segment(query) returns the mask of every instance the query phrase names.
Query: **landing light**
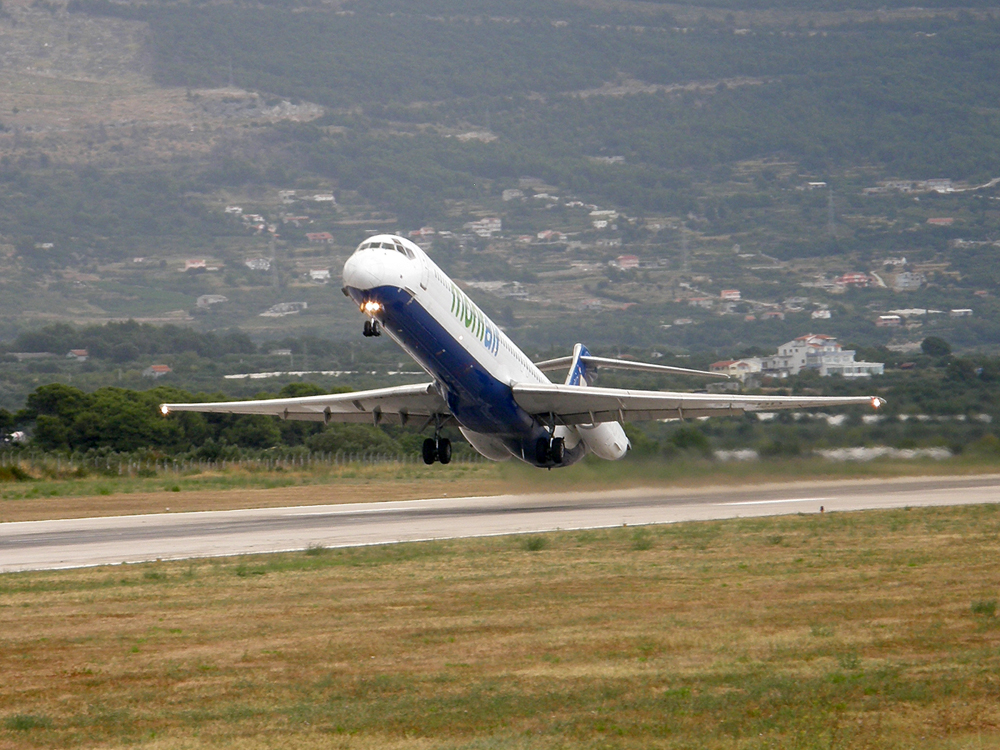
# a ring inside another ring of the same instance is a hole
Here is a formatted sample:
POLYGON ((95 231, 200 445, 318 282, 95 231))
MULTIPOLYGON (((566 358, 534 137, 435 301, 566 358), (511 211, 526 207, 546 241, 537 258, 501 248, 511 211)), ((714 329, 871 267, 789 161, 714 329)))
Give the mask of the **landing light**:
POLYGON ((885 404, 885 400, 879 397, 872 397, 871 402, 873 408, 878 409, 885 404))
POLYGON ((361 311, 369 316, 373 316, 382 310, 382 306, 379 302, 372 300, 364 302, 361 306, 361 311))
POLYGON ((169 413, 169 407, 165 404, 161 404, 160 407, 161 414, 166 417, 169 413))

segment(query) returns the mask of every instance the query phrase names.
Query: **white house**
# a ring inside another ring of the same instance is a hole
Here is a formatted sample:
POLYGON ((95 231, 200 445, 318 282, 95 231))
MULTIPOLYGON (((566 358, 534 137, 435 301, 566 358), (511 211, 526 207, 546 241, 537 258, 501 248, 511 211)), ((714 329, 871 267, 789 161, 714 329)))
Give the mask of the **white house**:
POLYGON ((776 355, 762 359, 762 373, 780 377, 798 374, 806 369, 816 369, 822 377, 838 374, 847 377, 862 377, 883 373, 884 363, 855 362, 855 350, 844 350, 834 337, 821 334, 806 334, 780 346, 776 355))
POLYGON ((216 294, 207 294, 197 297, 196 306, 200 308, 208 308, 213 305, 228 302, 228 298, 222 295, 216 294))
POLYGON ((329 283, 331 276, 330 269, 311 269, 309 273, 310 280, 321 283, 329 283))
POLYGON ((716 362, 710 365, 709 371, 723 373, 744 382, 750 375, 761 372, 762 366, 762 359, 755 357, 736 360, 727 360, 716 362))
POLYGON ((303 301, 301 302, 285 302, 274 305, 264 312, 259 315, 262 317, 280 317, 288 315, 297 314, 308 308, 308 303, 303 301))
POLYGON ((897 274, 893 281, 893 287, 894 291, 913 291, 917 290, 926 283, 926 278, 922 273, 905 271, 897 274))
POLYGON ((271 260, 264 258, 252 258, 250 259, 246 259, 244 263, 249 269, 257 271, 269 271, 271 266, 271 260))
POLYGON ((474 221, 468 222, 462 227, 470 230, 477 235, 483 237, 491 237, 493 233, 502 231, 502 219, 495 217, 489 217, 474 221))

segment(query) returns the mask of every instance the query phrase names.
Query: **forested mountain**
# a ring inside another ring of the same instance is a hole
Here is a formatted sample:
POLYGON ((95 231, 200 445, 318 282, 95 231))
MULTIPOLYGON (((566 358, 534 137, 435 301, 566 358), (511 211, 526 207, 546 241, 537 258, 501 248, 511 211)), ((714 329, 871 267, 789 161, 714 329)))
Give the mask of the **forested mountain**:
POLYGON ((668 353, 711 352, 724 357, 750 345, 769 348, 813 328, 861 345, 915 345, 929 332, 943 335, 959 349, 1000 345, 994 241, 1000 240, 1000 107, 1000 14, 988 3, 881 4, 877 10, 854 0, 707 0, 694 6, 558 0, 381 0, 184 3, 161 0, 72 0, 11 5, 0 21, 7 42, 0 69, 0 254, 8 270, 0 280, 0 337, 10 340, 56 318, 84 325, 131 318, 215 330, 241 329, 256 343, 288 336, 350 340, 357 320, 335 288, 310 283, 312 269, 337 274, 345 257, 367 232, 437 228, 420 239, 451 275, 478 284, 520 283, 517 300, 474 288, 471 293, 519 340, 540 351, 583 339, 601 348, 629 344, 668 353), (908 320, 896 330, 876 327, 878 314, 901 308, 942 310, 944 317, 908 320), (872 275, 866 288, 836 286, 834 280, 852 271, 872 275), (302 315, 262 317, 272 306, 299 301, 302 315), (476 219, 501 218, 503 231, 475 234, 476 219), (721 290, 743 290, 740 304, 719 305, 721 290), (639 268, 624 272, 616 263, 619 255, 637 256, 639 268), (975 311, 960 323, 946 317, 955 308, 975 311))

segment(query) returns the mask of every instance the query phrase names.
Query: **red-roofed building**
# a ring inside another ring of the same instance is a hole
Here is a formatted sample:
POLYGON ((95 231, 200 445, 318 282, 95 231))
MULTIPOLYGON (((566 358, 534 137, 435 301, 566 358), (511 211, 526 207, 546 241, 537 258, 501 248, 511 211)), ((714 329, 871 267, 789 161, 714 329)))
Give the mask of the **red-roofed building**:
POLYGON ((142 377, 159 378, 172 372, 172 370, 168 365, 154 364, 142 371, 142 377))
POLYGON ((861 288, 865 288, 869 286, 871 282, 871 278, 868 274, 860 272, 850 272, 844 274, 836 279, 835 283, 844 286, 852 286, 861 288))
POLYGON ((761 372, 761 368, 762 362, 760 358, 753 357, 737 360, 726 360, 717 362, 710 365, 709 369, 713 372, 723 373, 743 381, 752 374, 761 372))

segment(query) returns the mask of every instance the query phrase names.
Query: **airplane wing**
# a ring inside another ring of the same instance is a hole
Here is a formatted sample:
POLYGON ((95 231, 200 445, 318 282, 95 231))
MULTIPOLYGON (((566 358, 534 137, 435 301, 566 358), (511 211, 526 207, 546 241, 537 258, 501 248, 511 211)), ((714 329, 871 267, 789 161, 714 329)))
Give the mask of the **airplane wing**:
POLYGON ((438 418, 443 427, 452 417, 446 403, 432 383, 425 383, 346 393, 295 398, 205 403, 167 403, 160 406, 161 412, 165 415, 175 412, 190 412, 279 416, 283 419, 342 423, 407 424, 410 419, 424 419, 428 421, 438 418))
POLYGON ((739 415, 746 412, 814 408, 856 404, 868 404, 878 409, 885 401, 875 396, 825 397, 723 395, 717 394, 649 391, 550 384, 519 384, 512 387, 515 401, 528 412, 546 422, 554 418, 556 424, 566 425, 587 424, 615 421, 642 421, 677 418, 739 415))

